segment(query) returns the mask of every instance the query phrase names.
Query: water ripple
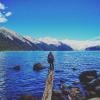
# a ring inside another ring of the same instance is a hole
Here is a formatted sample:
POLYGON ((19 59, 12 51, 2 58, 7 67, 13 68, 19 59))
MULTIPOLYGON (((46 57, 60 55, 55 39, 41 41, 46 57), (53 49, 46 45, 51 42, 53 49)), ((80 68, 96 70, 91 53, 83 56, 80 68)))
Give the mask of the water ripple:
MULTIPOLYGON (((49 66, 47 62, 47 58, 48 52, 40 51, 41 52, 38 51, 34 52, 1 52, 0 55, 0 98, 3 100, 17 100, 21 94, 27 94, 38 95, 42 96, 45 85, 45 81, 47 77, 48 69, 49 66), (37 72, 33 71, 33 65, 38 62, 42 63, 46 68, 39 72, 37 72), (13 67, 17 65, 20 65, 22 70, 18 71, 13 70, 13 67)), ((75 81, 79 81, 78 79, 79 75, 82 71, 89 70, 93 70, 91 69, 97 70, 97 71, 100 75, 100 52, 63 52, 59 51, 61 52, 53 52, 53 53, 55 57, 55 71, 54 88, 59 87, 60 81, 61 80, 63 79, 66 83, 68 85, 72 84, 75 81), (74 67, 77 70, 73 70, 74 67)))

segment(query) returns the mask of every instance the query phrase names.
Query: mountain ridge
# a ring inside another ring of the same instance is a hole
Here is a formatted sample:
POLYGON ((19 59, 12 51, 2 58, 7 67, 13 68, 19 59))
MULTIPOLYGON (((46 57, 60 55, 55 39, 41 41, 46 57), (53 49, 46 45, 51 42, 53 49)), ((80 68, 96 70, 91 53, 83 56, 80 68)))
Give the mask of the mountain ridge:
POLYGON ((39 40, 39 42, 37 43, 33 41, 32 40, 20 35, 17 33, 13 31, 3 27, 1 28, 0 29, 0 50, 43 50, 50 51, 48 50, 55 51, 72 51, 73 50, 70 46, 62 44, 59 42, 59 46, 57 45, 55 44, 57 43, 51 44, 53 43, 49 44, 47 43, 39 40))
POLYGON ((30 36, 23 36, 11 30, 4 27, 1 27, 0 30, 0 50, 37 50, 52 51, 66 51, 81 50, 92 50, 88 48, 90 48, 95 47, 93 48, 98 48, 100 45, 100 36, 97 37, 89 40, 84 41, 72 40, 66 39, 62 40, 54 39, 56 38, 46 37, 37 39, 33 38, 30 36))
POLYGON ((34 50, 39 49, 39 48, 28 40, 26 39, 22 36, 12 31, 5 28, 0 28, 0 50, 34 50))

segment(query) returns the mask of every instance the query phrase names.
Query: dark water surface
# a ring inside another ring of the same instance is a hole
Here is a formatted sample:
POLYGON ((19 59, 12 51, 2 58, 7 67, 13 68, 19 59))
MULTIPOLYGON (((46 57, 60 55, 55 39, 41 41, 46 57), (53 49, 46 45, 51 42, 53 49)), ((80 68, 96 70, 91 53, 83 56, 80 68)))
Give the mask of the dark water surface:
MULTIPOLYGON (((29 94, 42 96, 44 89, 46 77, 47 77, 48 69, 49 66, 47 62, 47 58, 48 52, 42 51, 36 51, 32 52, 0 52, 0 100, 17 100, 21 94, 29 94), (38 72, 33 71, 33 64, 38 63, 38 62, 42 63, 46 68, 38 72), (21 70, 20 71, 16 71, 12 69, 15 65, 19 65, 21 66, 21 70)), ((68 85, 75 81, 78 81, 78 77, 81 72, 87 70, 97 70, 98 74, 100 74, 100 52, 71 52, 65 52, 59 51, 61 52, 53 52, 53 53, 55 57, 55 76, 54 87, 55 89, 61 79, 65 80, 68 85), (72 69, 73 67, 77 69, 78 70, 74 71, 72 69)))

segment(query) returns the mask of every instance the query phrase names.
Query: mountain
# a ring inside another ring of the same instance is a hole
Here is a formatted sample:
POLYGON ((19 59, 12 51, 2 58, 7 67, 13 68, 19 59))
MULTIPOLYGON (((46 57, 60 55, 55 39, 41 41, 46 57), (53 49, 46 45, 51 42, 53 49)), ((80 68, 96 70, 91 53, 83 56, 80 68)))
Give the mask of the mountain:
POLYGON ((92 46, 85 49, 87 51, 100 51, 100 46, 92 46))
MULTIPOLYGON (((93 38, 89 41, 91 41, 89 45, 84 49, 87 51, 99 51, 100 49, 100 36, 93 38)), ((89 43, 89 42, 88 41, 88 43, 89 43)))
POLYGON ((1 29, 0 27, 0 50, 39 50, 39 48, 33 43, 26 39, 22 36, 17 34, 17 33, 7 29, 7 28, 2 27, 1 29))
POLYGON ((41 50, 50 51, 48 50, 53 51, 58 51, 56 50, 61 51, 70 51, 68 50, 72 51, 73 49, 69 46, 65 44, 60 42, 60 41, 49 38, 48 40, 48 38, 40 39, 34 39, 30 37, 26 37, 22 36, 17 33, 10 30, 6 28, 2 27, 1 29, 0 27, 0 51, 3 50, 41 50))
POLYGON ((32 41, 30 42, 34 43, 39 47, 46 51, 50 50, 55 51, 72 51, 73 49, 69 46, 66 44, 65 44, 58 40, 53 38, 46 38, 34 39, 31 37, 28 36, 24 38, 27 38, 25 39, 32 41))
POLYGON ((15 32, 13 32, 13 31, 3 27, 1 27, 0 30, 0 51, 3 50, 37 50, 52 51, 66 51, 81 50, 100 50, 100 36, 99 36, 95 38, 93 38, 89 40, 79 41, 81 40, 72 40, 68 39, 58 40, 54 38, 51 38, 49 37, 36 39, 29 36, 22 36, 15 32))

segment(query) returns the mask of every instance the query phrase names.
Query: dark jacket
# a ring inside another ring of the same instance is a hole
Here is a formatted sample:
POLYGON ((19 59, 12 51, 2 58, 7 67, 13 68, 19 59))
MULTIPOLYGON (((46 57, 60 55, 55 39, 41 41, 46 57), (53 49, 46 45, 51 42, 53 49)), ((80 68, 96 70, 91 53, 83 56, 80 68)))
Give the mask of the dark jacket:
POLYGON ((54 57, 52 53, 49 53, 48 56, 48 63, 53 63, 54 61, 54 57))

